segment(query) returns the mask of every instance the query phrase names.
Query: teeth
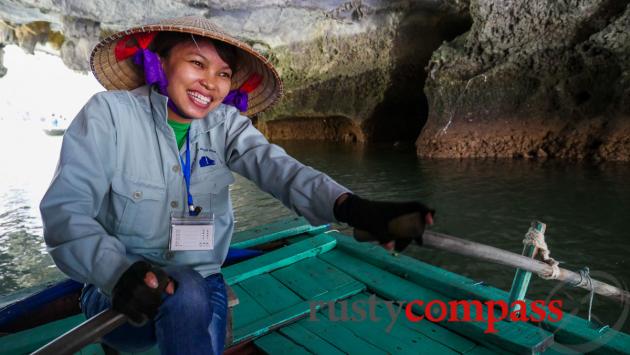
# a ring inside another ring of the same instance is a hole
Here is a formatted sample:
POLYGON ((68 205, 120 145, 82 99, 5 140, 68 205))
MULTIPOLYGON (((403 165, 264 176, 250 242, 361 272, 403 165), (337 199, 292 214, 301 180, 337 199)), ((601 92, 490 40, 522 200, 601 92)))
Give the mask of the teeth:
POLYGON ((206 105, 211 101, 211 98, 200 94, 197 92, 192 91, 188 91, 188 93, 190 96, 201 104, 206 105))

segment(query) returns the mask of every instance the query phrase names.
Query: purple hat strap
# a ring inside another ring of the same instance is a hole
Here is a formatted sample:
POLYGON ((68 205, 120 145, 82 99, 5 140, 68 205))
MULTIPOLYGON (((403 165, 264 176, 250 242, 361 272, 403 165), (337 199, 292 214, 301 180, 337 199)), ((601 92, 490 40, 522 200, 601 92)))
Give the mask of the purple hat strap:
POLYGON ((241 112, 247 111, 248 105, 248 93, 241 91, 237 89, 235 90, 231 90, 228 94, 223 101, 224 104, 231 105, 237 108, 241 112))
POLYGON ((171 110, 180 116, 187 119, 191 119, 191 118, 178 109, 173 100, 168 95, 167 89, 168 85, 168 81, 162 67, 157 54, 148 49, 139 49, 135 54, 132 61, 137 65, 144 67, 145 81, 148 85, 156 85, 159 93, 160 93, 168 98, 167 105, 171 110))
MULTIPOLYGON (((168 98, 167 105, 173 112, 186 119, 193 119, 186 115, 176 106, 174 102, 169 96, 167 91, 168 81, 165 74, 157 54, 147 48, 150 42, 154 39, 155 33, 149 33, 142 35, 135 35, 139 46, 134 48, 126 47, 128 38, 123 39, 116 47, 116 56, 117 60, 124 60, 133 54, 133 62, 137 65, 143 68, 146 84, 151 85, 156 85, 159 93, 168 98)), ((230 105, 235 107, 241 112, 247 111, 248 107, 248 99, 249 93, 255 89, 261 81, 262 77, 256 73, 251 75, 245 83, 240 88, 230 91, 223 101, 224 104, 230 105)))
POLYGON ((248 108, 249 94, 255 90, 262 82, 263 78, 260 74, 256 73, 252 73, 242 85, 237 89, 231 90, 228 94, 223 101, 223 103, 234 106, 241 112, 246 112, 248 108))

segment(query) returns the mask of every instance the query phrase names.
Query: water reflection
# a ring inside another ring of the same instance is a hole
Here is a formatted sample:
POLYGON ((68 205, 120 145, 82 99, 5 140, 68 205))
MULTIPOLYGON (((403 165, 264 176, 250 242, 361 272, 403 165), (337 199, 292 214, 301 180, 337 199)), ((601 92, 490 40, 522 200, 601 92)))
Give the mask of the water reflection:
POLYGON ((52 265, 52 261, 43 244, 41 224, 38 216, 28 200, 24 198, 25 190, 13 189, 0 194, 0 283, 2 293, 6 293, 30 286, 42 284, 60 279, 64 276, 52 265))
MULTIPOLYGON (((563 262, 564 267, 575 270, 587 266, 594 271, 604 271, 629 285, 630 279, 627 256, 630 249, 628 228, 625 224, 625 217, 630 209, 630 164, 605 164, 599 167, 572 163, 499 160, 418 160, 411 147, 372 146, 367 148, 315 142, 278 142, 292 155, 306 164, 323 171, 364 197, 386 200, 420 200, 437 209, 435 230, 519 253, 522 249, 522 239, 533 219, 547 223, 547 240, 554 258, 563 262)), ((45 253, 37 204, 50 180, 60 141, 41 135, 39 154, 54 160, 40 166, 30 167, 38 178, 22 179, 20 184, 3 184, 0 193, 0 294, 55 279, 60 276, 45 253)), ((231 190, 238 231, 273 221, 293 214, 273 198, 242 177, 238 177, 231 190)), ((412 256, 503 289, 509 289, 514 273, 512 269, 425 248, 411 247, 406 253, 412 256)), ((618 310, 617 305, 595 296, 595 309, 605 322, 613 322, 618 310)), ((555 284, 533 277, 528 297, 545 299, 555 284)), ((577 299, 586 295, 583 291, 571 290, 577 299)), ((334 225, 338 229, 351 233, 345 226, 334 225)), ((22 164, 17 158, 13 163, 22 164)))
MULTIPOLYGON (((418 160, 411 150, 401 150, 386 146, 357 150, 345 147, 335 151, 329 147, 286 142, 281 144, 296 157, 321 169, 362 195, 381 199, 410 200, 417 199, 437 209, 435 230, 519 253, 523 249, 522 241, 531 221, 538 220, 547 224, 546 238, 553 257, 562 262, 561 266, 575 271, 587 266, 593 271, 607 272, 625 285, 630 284, 630 272, 627 255, 630 251, 630 234, 625 219, 630 209, 630 164, 610 163, 599 166, 572 163, 499 160, 418 160)), ((414 257, 506 290, 510 288, 514 273, 513 269, 426 248, 412 247, 405 252, 414 257)), ((596 295, 594 308, 604 322, 613 323, 619 313, 619 305, 596 295)), ((545 299, 556 284, 533 277, 528 294, 529 298, 545 299)), ((569 288, 566 292, 576 299, 582 299, 586 292, 569 288)), ((587 306, 583 302, 579 313, 585 317, 587 306)), ((623 329, 630 332, 630 324, 626 324, 623 329)))

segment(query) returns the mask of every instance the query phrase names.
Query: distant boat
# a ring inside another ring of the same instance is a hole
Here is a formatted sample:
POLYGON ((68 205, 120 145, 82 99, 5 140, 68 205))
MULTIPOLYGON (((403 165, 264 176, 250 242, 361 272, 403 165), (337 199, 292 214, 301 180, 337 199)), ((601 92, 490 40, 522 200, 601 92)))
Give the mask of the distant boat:
POLYGON ((43 129, 46 134, 50 136, 62 136, 67 128, 68 124, 66 118, 57 117, 53 114, 52 118, 46 123, 43 129))
POLYGON ((65 134, 65 129, 44 129, 44 131, 47 135, 52 136, 63 136, 64 132, 65 134))

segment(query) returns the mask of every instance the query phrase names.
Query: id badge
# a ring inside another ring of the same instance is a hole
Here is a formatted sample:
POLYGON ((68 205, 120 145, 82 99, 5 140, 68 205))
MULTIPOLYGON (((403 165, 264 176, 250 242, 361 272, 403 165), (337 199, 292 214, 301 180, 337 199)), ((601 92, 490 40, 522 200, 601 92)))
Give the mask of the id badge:
POLYGON ((174 251, 190 251, 213 250, 214 246, 214 218, 213 214, 207 213, 201 213, 196 216, 190 216, 186 213, 173 213, 171 216, 170 231, 169 250, 174 251))

